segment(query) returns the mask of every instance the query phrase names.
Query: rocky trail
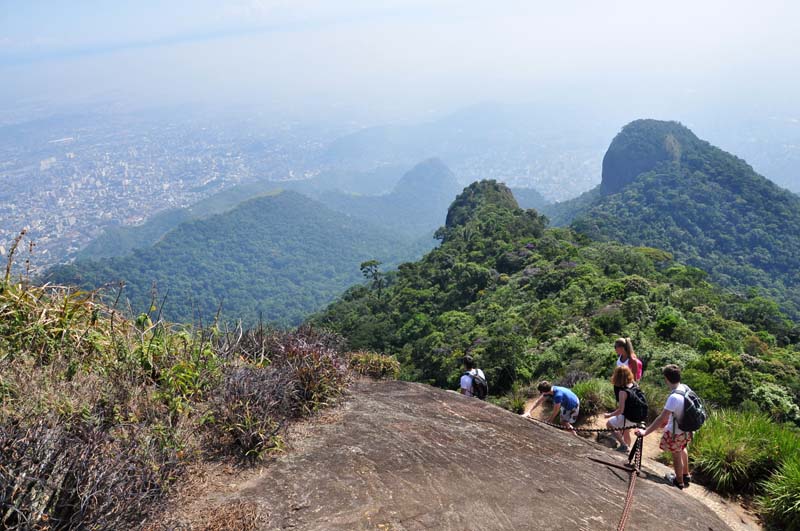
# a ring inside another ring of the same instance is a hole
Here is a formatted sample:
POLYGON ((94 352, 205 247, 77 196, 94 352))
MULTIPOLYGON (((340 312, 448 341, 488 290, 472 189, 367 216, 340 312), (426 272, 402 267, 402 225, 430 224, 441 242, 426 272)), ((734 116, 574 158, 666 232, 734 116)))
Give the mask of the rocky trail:
MULTIPOLYGON (((422 530, 615 529, 622 512, 629 476, 624 470, 592 461, 591 457, 624 465, 626 458, 597 443, 527 420, 493 405, 425 385, 391 381, 359 381, 343 403, 315 419, 292 427, 287 450, 258 468, 240 469, 223 465, 199 469, 193 484, 183 489, 160 522, 151 524, 148 529, 244 530, 259 529, 349 530, 353 529, 422 530)), ((665 529, 665 522, 681 530, 738 530, 696 497, 667 486, 649 462, 637 482, 628 530, 665 529)))

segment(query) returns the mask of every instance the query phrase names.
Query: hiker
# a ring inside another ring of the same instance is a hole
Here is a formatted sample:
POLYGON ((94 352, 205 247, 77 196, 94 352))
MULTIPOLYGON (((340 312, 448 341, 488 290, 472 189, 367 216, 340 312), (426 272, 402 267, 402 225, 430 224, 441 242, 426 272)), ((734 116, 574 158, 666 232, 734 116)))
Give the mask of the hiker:
MULTIPOLYGON (((611 378, 618 406, 614 411, 604 414, 605 419, 609 419, 606 425, 609 429, 619 429, 625 427, 635 428, 637 423, 645 420, 647 412, 647 405, 643 395, 634 382, 634 376, 628 366, 620 365, 615 368, 611 378)), ((628 452, 631 444, 630 428, 621 432, 616 430, 611 434, 619 443, 617 450, 621 452, 628 452)))
POLYGON ((642 376, 642 372, 643 366, 641 361, 636 355, 630 338, 619 338, 614 342, 614 347, 618 357, 616 362, 616 366, 627 366, 633 374, 635 382, 639 382, 642 376))
POLYGON ((471 356, 467 355, 463 359, 463 365, 465 370, 460 379, 460 393, 468 397, 473 397, 485 399, 488 392, 488 387, 484 372, 480 369, 475 367, 475 362, 471 356))
POLYGON ((675 472, 666 476, 667 481, 681 490, 690 484, 691 478, 688 465, 688 444, 691 440, 692 433, 683 431, 679 426, 685 414, 686 393, 692 392, 690 388, 681 382, 681 370, 677 365, 671 364, 663 367, 662 372, 671 392, 660 415, 644 430, 638 429, 633 432, 638 436, 644 437, 659 428, 664 426, 664 431, 659 446, 660 450, 671 452, 675 472))
POLYGON ((528 411, 522 416, 530 417, 532 412, 548 397, 552 397, 553 403, 553 413, 549 422, 555 422, 556 418, 560 416, 560 421, 562 426, 571 430, 574 435, 578 435, 573 426, 578 417, 580 406, 580 400, 569 388, 557 386, 553 386, 547 381, 541 381, 536 388, 541 394, 528 411))

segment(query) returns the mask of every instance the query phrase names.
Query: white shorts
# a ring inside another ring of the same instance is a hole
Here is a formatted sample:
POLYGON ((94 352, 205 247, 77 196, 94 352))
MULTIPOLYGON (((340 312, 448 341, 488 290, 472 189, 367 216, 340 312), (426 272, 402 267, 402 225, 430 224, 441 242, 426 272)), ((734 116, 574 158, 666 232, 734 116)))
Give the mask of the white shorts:
POLYGON ((627 427, 634 428, 638 425, 636 423, 625 419, 623 415, 616 415, 618 416, 611 417, 608 421, 612 428, 618 428, 627 427), (622 425, 624 420, 624 426, 622 425))

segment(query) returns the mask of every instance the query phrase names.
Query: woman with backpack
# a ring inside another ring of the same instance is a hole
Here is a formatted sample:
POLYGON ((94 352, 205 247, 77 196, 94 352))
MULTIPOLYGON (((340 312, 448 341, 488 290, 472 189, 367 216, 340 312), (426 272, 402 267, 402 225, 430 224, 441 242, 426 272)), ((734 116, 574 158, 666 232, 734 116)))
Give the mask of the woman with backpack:
POLYGON ((641 361, 636 355, 630 338, 619 338, 614 342, 614 347, 618 357, 616 362, 616 366, 625 366, 630 369, 634 377, 634 381, 638 383, 642 376, 642 370, 643 366, 641 361))
MULTIPOLYGON (((633 372, 625 365, 620 365, 615 368, 611 378, 618 406, 614 411, 604 414, 605 418, 609 419, 606 425, 609 429, 619 429, 624 427, 635 428, 638 423, 645 420, 647 413, 647 405, 643 394, 634 381, 633 372)), ((617 450, 621 452, 628 452, 631 441, 630 428, 623 431, 615 431, 611 433, 619 443, 617 450)))

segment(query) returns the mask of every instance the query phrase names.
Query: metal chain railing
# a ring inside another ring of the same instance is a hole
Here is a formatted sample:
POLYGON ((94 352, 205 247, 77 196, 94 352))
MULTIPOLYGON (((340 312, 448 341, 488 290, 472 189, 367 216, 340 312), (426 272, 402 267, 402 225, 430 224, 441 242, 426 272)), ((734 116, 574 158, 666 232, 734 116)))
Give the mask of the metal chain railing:
MULTIPOLYGON (((631 511, 636 478, 640 475, 642 458, 643 440, 642 436, 638 436, 630 452, 628 458, 628 467, 622 467, 614 463, 608 463, 590 457, 591 460, 624 469, 630 472, 629 483, 621 517, 617 527, 617 531, 623 531, 627 523, 631 511)), ((622 431, 636 428, 631 426, 619 428, 580 428, 568 427, 539 419, 529 416, 525 416, 524 418, 560 429, 564 431, 571 431, 585 433, 608 433, 622 431)), ((639 428, 643 428, 644 424, 640 423, 639 428)))

